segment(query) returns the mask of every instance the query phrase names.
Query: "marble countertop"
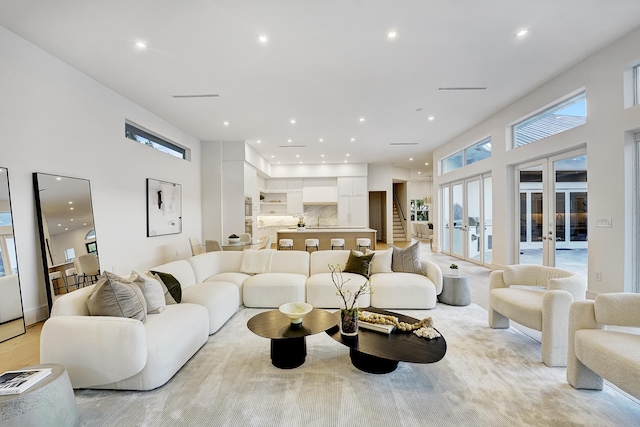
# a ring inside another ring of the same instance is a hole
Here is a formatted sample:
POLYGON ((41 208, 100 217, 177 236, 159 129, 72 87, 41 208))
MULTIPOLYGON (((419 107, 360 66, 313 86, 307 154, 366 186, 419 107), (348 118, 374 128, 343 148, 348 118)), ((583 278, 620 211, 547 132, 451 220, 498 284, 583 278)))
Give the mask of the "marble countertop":
POLYGON ((317 228, 310 227, 306 227, 305 230, 297 231, 297 228, 286 228, 280 229, 276 232, 281 233, 295 232, 302 233, 325 233, 346 232, 344 233, 353 232, 377 232, 377 230, 361 227, 347 227, 334 226, 330 227, 321 227, 317 228))

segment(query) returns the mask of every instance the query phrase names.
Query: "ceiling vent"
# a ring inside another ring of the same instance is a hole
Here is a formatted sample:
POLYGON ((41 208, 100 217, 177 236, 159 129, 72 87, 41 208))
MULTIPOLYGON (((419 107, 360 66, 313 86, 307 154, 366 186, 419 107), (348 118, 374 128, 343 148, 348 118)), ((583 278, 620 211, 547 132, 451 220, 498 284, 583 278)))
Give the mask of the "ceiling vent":
POLYGON ((416 142, 393 142, 389 144, 392 146, 407 146, 418 145, 418 143, 416 142))
POLYGON ((307 146, 305 145, 281 145, 278 147, 283 148, 303 148, 307 146))
POLYGON ((441 91, 483 91, 488 89, 488 87, 440 87, 436 90, 441 91))
POLYGON ((172 95, 172 97, 176 99, 195 98, 215 98, 220 96, 217 94, 194 94, 190 95, 188 94, 186 95, 172 95))

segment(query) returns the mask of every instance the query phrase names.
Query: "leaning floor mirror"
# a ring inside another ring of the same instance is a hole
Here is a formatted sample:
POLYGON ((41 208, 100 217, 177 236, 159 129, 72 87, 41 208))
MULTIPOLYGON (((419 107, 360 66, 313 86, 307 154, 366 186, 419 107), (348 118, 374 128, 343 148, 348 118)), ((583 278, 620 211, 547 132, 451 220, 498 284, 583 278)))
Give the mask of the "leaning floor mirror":
POLYGON ((25 333, 25 326, 16 252, 12 215, 8 172, 6 168, 0 167, 0 342, 10 339, 25 333))
POLYGON ((45 283, 49 309, 57 298, 64 294, 78 289, 91 283, 90 278, 94 278, 99 274, 98 249, 95 231, 90 185, 89 180, 41 173, 33 173, 33 180, 37 214, 40 234, 40 240, 45 283))

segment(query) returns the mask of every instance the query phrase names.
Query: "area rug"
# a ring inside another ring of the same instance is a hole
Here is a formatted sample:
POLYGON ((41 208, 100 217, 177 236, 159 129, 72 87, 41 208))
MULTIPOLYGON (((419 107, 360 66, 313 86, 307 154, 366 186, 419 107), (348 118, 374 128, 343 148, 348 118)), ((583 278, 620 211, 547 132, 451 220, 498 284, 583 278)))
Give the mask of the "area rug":
POLYGON ((88 426, 450 426, 621 426, 640 425, 640 403, 607 385, 604 391, 575 390, 566 381, 566 368, 548 368, 541 361, 539 343, 515 329, 495 330, 488 327, 486 310, 477 305, 456 307, 438 304, 434 310, 398 310, 417 318, 432 316, 435 326, 445 337, 448 347, 447 355, 438 363, 422 365, 401 362, 394 372, 382 375, 364 373, 353 367, 346 348, 323 333, 307 337, 307 361, 296 369, 282 370, 270 365, 270 341, 250 333, 246 326, 248 319, 264 310, 242 309, 200 349, 198 353, 164 386, 147 392, 76 390, 81 425, 88 426))

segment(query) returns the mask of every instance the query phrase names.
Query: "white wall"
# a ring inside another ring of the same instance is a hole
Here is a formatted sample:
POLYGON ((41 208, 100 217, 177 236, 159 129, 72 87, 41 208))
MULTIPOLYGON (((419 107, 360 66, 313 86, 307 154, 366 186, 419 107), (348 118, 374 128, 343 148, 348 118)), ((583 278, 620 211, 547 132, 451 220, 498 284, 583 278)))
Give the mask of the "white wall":
MULTIPOLYGON (((629 291, 633 288, 632 271, 635 240, 633 210, 633 152, 629 132, 640 127, 640 106, 624 109, 623 71, 628 64, 640 60, 640 27, 554 78, 434 151, 435 162, 488 135, 492 136, 493 157, 444 175, 434 174, 434 193, 442 184, 489 171, 493 177, 493 261, 495 268, 513 262, 516 246, 513 166, 531 160, 585 146, 588 154, 589 220, 589 264, 588 283, 590 297, 602 292, 629 291), (513 150, 508 150, 507 129, 512 123, 568 94, 586 88, 588 117, 586 125, 513 150), (595 225, 598 218, 612 218, 613 228, 599 228, 595 225), (602 272, 602 281, 595 280, 596 272, 602 272)), ((440 204, 438 198, 434 197, 434 221, 438 223, 440 204)))
POLYGON ((167 261, 190 256, 188 236, 201 234, 200 147, 199 141, 0 26, 0 129, 2 152, 1 166, 9 169, 16 243, 26 321, 30 324, 47 316, 46 297, 32 184, 32 172, 59 174, 91 180, 95 226, 102 268, 125 274, 134 268, 143 270, 167 261), (182 184, 183 194, 183 232, 179 234, 146 238, 146 177, 182 184), (181 160, 124 138, 125 118, 135 122, 191 150, 192 161, 181 160))

